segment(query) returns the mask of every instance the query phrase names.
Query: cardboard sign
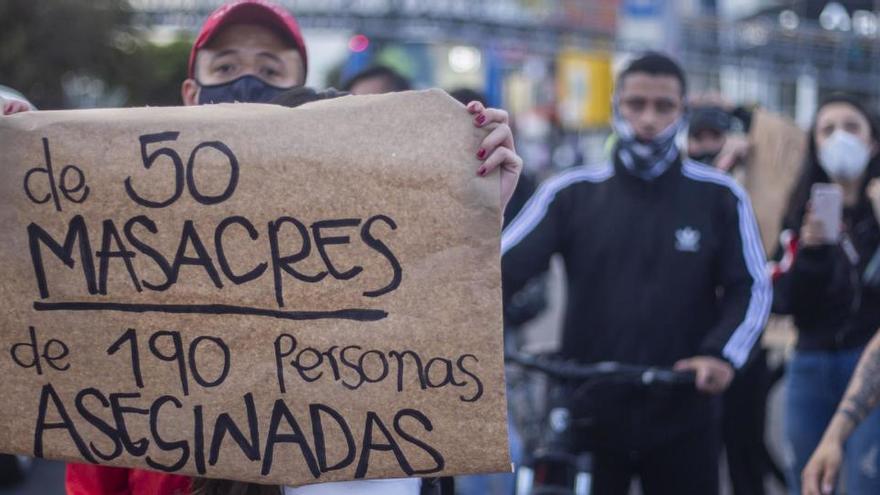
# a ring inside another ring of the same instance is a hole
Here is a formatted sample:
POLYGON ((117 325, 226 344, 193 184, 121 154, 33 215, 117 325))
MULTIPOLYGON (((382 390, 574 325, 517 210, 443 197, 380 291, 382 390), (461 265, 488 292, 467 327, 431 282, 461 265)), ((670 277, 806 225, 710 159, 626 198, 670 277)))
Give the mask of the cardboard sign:
POLYGON ((201 476, 293 485, 350 479, 445 475, 509 470, 501 334, 498 177, 478 178, 475 152, 486 131, 474 128, 467 110, 439 90, 372 97, 347 97, 294 109, 265 105, 213 105, 197 107, 35 112, 0 118, 1 229, 0 291, 4 305, 1 339, 0 451, 201 476))
POLYGON ((806 151, 806 134, 792 121, 780 115, 756 109, 753 116, 749 137, 752 148, 743 183, 750 196, 763 241, 764 248, 768 255, 772 256, 779 246, 779 235, 784 214, 793 188, 799 176, 806 151))

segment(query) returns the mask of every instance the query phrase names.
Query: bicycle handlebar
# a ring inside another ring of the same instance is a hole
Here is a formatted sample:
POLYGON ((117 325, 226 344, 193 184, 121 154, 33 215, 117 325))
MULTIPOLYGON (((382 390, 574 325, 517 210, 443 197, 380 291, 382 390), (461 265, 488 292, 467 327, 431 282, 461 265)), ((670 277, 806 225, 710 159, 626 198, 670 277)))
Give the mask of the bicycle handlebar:
POLYGON ((631 378, 636 382, 646 385, 651 385, 656 383, 672 385, 693 385, 695 381, 695 374, 691 371, 677 371, 667 368, 626 364, 608 361, 590 364, 585 364, 537 356, 516 351, 507 351, 505 355, 505 361, 516 364, 524 368, 540 372, 554 378, 565 380, 584 380, 616 377, 631 378))

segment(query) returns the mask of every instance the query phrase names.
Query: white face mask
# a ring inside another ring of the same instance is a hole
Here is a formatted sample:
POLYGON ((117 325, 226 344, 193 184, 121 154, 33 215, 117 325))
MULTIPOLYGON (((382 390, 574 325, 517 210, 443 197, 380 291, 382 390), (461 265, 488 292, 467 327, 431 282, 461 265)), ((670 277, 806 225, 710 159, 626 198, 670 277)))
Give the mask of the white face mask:
POLYGON ((819 164, 832 179, 851 181, 857 179, 864 173, 870 158, 870 152, 869 147, 853 134, 842 130, 836 130, 827 139, 819 150, 819 164))

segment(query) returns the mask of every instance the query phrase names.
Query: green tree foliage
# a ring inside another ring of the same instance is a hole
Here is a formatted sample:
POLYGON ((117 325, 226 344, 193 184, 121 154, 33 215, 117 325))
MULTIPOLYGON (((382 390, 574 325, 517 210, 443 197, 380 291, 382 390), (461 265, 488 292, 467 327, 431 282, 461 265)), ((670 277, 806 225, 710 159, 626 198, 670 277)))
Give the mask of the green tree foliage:
POLYGON ((76 106, 76 101, 65 100, 63 87, 73 79, 96 81, 103 97, 95 103, 123 105, 171 105, 180 103, 179 86, 186 74, 186 61, 190 45, 186 40, 164 45, 155 45, 146 41, 145 33, 133 27, 134 13, 126 0, 1 0, 0 5, 0 83, 18 89, 40 109, 55 109, 76 106))
POLYGON ((159 45, 141 41, 131 50, 117 66, 125 69, 114 76, 118 83, 127 93, 127 105, 132 106, 150 105, 155 106, 178 105, 182 104, 180 93, 181 83, 187 76, 187 63, 192 43, 192 39, 181 39, 169 44, 159 45))

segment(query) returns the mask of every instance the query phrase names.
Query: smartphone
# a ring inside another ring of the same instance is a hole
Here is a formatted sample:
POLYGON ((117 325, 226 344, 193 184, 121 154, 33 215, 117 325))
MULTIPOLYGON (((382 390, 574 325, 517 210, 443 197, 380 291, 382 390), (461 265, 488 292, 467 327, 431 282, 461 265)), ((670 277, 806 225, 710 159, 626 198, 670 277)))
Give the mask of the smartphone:
POLYGON ((828 242, 835 243, 839 241, 841 231, 843 204, 843 190, 838 184, 817 183, 812 186, 810 201, 812 213, 822 222, 824 230, 823 238, 828 242))

